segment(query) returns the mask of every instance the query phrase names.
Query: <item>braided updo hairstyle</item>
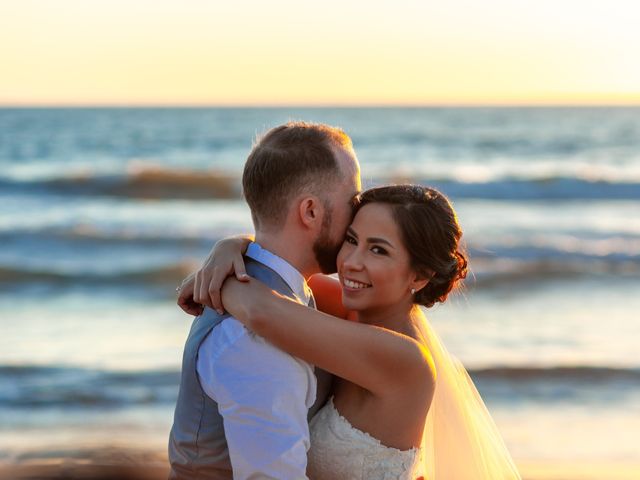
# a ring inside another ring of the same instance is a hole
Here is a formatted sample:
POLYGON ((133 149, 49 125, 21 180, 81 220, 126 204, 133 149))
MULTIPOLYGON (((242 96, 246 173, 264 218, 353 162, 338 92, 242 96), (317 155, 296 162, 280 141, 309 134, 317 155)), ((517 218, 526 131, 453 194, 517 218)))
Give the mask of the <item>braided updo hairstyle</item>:
POLYGON ((368 203, 383 203, 391 206, 393 216, 400 230, 404 244, 409 254, 411 265, 415 272, 424 278, 430 279, 428 284, 414 295, 415 303, 430 307, 439 302, 444 302, 450 292, 460 281, 466 277, 468 264, 466 256, 459 245, 462 234, 455 212, 447 198, 437 190, 417 185, 392 185, 373 188, 363 192, 356 207, 356 212, 368 203))

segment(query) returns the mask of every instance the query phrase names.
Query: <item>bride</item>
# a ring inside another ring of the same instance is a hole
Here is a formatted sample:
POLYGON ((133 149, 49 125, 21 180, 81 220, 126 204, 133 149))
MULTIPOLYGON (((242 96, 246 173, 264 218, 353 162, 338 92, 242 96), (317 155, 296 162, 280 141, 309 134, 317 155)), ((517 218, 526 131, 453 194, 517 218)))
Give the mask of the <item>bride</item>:
MULTIPOLYGON (((311 447, 308 453, 307 475, 313 479, 397 479, 476 480, 519 479, 519 474, 482 400, 462 365, 448 353, 427 321, 420 306, 429 307, 446 300, 449 293, 467 274, 467 261, 459 245, 462 234, 455 213, 447 199, 435 189, 411 185, 376 187, 363 193, 337 259, 339 283, 329 277, 315 281, 323 290, 314 289, 319 307, 332 303, 332 297, 341 294, 342 310, 354 311, 358 321, 350 322, 306 307, 279 295, 255 279, 242 282, 229 278, 223 286, 222 298, 225 308, 248 328, 283 350, 336 375, 331 397, 310 422, 311 447)), ((240 255, 236 241, 233 246, 235 258, 240 255)), ((326 309, 335 313, 341 309, 334 306, 326 309)))

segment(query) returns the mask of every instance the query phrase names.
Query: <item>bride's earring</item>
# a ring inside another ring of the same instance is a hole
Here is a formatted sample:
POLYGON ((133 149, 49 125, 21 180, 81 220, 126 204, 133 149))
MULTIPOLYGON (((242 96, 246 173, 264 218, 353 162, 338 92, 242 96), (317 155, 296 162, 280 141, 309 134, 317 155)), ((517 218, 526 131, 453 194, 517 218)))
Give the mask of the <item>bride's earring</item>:
POLYGON ((411 288, 410 293, 411 291, 411 293, 413 296, 416 292, 415 288, 411 288))

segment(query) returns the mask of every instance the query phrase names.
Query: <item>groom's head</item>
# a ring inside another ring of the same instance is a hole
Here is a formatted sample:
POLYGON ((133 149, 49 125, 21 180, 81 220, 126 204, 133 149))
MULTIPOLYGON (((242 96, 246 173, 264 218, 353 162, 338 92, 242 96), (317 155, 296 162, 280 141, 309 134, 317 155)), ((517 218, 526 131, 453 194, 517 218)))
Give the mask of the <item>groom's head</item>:
POLYGON ((340 129, 326 125, 301 122, 292 122, 270 129, 257 141, 246 162, 242 179, 244 196, 250 208, 256 232, 270 233, 277 232, 286 232, 300 240, 300 248, 308 249, 320 271, 330 273, 335 271, 335 258, 342 242, 346 228, 351 220, 353 200, 360 189, 359 166, 350 139, 346 133, 340 129))

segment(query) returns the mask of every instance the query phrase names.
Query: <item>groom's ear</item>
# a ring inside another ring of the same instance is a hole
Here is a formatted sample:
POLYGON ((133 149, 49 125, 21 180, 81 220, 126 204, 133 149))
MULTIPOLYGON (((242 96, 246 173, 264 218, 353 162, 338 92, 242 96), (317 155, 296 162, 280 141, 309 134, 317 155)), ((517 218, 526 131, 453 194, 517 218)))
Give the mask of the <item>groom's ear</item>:
POLYGON ((304 227, 315 230, 321 226, 324 213, 325 213, 323 204, 317 196, 309 195, 301 198, 298 204, 298 212, 301 223, 304 227))

